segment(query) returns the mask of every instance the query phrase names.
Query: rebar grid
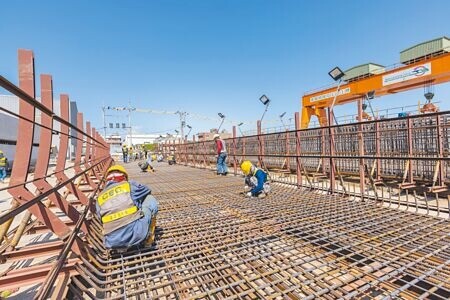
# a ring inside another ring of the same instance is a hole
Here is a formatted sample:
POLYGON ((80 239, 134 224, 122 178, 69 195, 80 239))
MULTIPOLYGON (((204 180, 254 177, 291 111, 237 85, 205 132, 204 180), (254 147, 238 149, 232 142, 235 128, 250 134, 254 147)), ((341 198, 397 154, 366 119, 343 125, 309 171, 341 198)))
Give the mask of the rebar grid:
POLYGON ((157 226, 157 242, 154 248, 133 249, 125 253, 108 253, 101 245, 100 227, 94 220, 90 237, 91 247, 88 257, 77 268, 81 276, 73 278, 70 288, 74 296, 94 298, 131 299, 151 298, 160 299, 252 299, 373 298, 398 297, 408 299, 447 299, 450 295, 450 221, 382 207, 373 202, 365 202, 306 191, 280 184, 274 184, 272 194, 265 199, 245 198, 239 193, 243 185, 242 178, 232 176, 222 177, 205 170, 156 164, 157 173, 138 173, 136 166, 128 168, 132 178, 151 187, 160 204, 157 226))

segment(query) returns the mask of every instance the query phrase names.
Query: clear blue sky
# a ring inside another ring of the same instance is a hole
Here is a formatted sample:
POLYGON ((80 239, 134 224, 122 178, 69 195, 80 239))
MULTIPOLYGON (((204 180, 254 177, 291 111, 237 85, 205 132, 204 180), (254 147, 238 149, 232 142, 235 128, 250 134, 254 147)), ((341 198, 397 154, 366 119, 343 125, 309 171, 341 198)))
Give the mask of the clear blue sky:
MULTIPOLYGON (((332 83, 326 72, 337 64, 344 69, 367 62, 389 65, 399 62, 399 52, 417 43, 450 34, 450 1, 419 0, 389 1, 283 1, 229 0, 179 1, 173 0, 145 1, 17 1, 2 2, 0 21, 0 73, 17 83, 17 48, 34 49, 37 73, 49 73, 54 76, 55 98, 62 92, 69 93, 72 100, 76 100, 79 108, 97 127, 101 127, 101 105, 106 104, 114 106, 126 105, 130 100, 135 107, 172 110, 183 110, 212 117, 221 112, 231 119, 239 121, 254 121, 262 115, 263 107, 257 99, 265 93, 273 100, 266 119, 275 119, 284 111, 291 115, 300 108, 300 99, 304 92, 332 83)), ((177 117, 140 114, 133 118, 139 132, 173 131, 178 125, 177 117)), ((413 105, 423 98, 423 89, 384 98, 374 101, 375 108, 413 105)), ((450 109, 450 83, 435 87, 436 99, 442 101, 441 108, 450 109)), ((195 132, 215 127, 216 123, 188 119, 195 132)), ((355 112, 354 105, 337 108, 337 115, 355 112)), ((126 122, 126 118, 116 115, 109 122, 126 122)), ((248 125, 244 130, 253 129, 253 125, 248 125)))

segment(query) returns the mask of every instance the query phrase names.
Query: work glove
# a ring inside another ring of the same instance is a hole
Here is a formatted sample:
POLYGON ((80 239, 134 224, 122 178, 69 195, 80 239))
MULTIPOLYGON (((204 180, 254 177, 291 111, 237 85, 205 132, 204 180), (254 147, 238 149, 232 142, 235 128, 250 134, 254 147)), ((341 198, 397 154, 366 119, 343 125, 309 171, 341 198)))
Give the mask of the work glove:
POLYGON ((252 189, 247 185, 244 186, 244 191, 247 192, 248 192, 252 189))
POLYGON ((246 195, 246 197, 252 197, 252 193, 251 192, 247 192, 246 195))

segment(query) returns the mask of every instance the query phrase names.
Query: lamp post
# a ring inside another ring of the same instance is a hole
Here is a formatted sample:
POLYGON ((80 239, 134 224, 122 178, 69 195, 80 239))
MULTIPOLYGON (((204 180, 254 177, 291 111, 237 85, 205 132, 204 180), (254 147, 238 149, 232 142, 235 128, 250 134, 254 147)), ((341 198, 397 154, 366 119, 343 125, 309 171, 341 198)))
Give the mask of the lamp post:
POLYGON ((218 115, 221 119, 221 122, 219 127, 217 131, 219 131, 216 133, 220 133, 220 129, 223 124, 225 119, 225 115, 223 115, 223 114, 219 112, 218 115))
MULTIPOLYGON (((336 100, 339 93, 340 88, 342 81, 342 79, 345 74, 340 68, 336 66, 335 68, 334 68, 329 72, 328 73, 330 77, 332 77, 333 80, 338 82, 337 88, 334 96, 332 104, 329 109, 329 116, 331 116, 332 115, 334 120, 336 121, 333 111, 336 100)), ((331 123, 333 123, 330 117, 329 118, 329 126, 330 126, 334 125, 331 123)))
POLYGON ((245 123, 242 122, 237 125, 239 130, 241 134, 241 136, 245 136, 244 135, 240 127, 245 123))
POLYGON ((259 99, 264 106, 265 104, 265 109, 260 120, 261 124, 263 119, 265 115, 265 114, 267 111, 271 100, 264 94, 259 98, 259 99))
POLYGON ((286 131, 287 129, 288 131, 288 128, 284 122, 283 119, 284 115, 285 117, 286 112, 284 112, 280 115, 279 116, 280 120, 286 131))
POLYGON ((190 133, 192 129, 192 126, 188 125, 185 126, 189 129, 189 130, 187 134, 185 136, 186 141, 187 140, 190 133))
MULTIPOLYGON (((332 77, 334 81, 338 81, 337 88, 333 100, 332 105, 328 109, 328 131, 330 139, 329 138, 330 144, 330 193, 333 194, 335 189, 335 170, 336 172, 333 155, 334 157, 335 146, 332 127, 333 123, 333 119, 337 122, 333 112, 334 107, 340 88, 342 81, 343 76, 344 77, 345 73, 337 66, 327 73, 332 77)), ((343 186, 344 192, 346 187, 343 186)))

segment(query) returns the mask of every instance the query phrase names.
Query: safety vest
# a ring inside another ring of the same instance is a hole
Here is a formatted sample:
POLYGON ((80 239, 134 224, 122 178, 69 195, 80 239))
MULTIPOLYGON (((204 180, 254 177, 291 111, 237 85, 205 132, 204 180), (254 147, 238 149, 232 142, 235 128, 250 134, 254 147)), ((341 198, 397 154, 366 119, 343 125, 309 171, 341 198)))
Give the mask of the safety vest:
POLYGON ((0 167, 6 167, 7 165, 7 159, 6 157, 2 157, 1 159, 0 157, 0 167))
POLYGON ((100 208, 100 214, 104 229, 104 234, 108 234, 132 222, 141 218, 141 213, 134 203, 131 197, 131 188, 128 182, 119 183, 115 183, 109 186, 108 189, 101 193, 98 198, 97 201, 100 208))

